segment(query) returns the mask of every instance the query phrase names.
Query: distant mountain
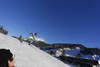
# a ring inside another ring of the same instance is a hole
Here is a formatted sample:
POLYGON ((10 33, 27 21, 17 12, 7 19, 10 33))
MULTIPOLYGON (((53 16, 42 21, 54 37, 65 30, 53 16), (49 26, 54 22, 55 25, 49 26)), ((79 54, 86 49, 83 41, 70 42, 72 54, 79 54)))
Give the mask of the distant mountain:
POLYGON ((88 48, 84 46, 81 44, 76 44, 64 43, 60 43, 48 44, 45 39, 41 38, 38 38, 37 36, 36 41, 36 46, 37 46, 41 49, 51 50, 54 49, 58 50, 59 48, 63 48, 61 49, 65 48, 69 48, 71 50, 75 50, 75 53, 79 54, 80 53, 84 55, 100 55, 100 49, 98 48, 88 48), (76 50, 77 48, 81 49, 79 51, 79 53, 76 52, 76 50))
POLYGON ((85 49, 86 47, 80 44, 76 44, 64 43, 56 43, 51 45, 54 47, 61 48, 63 48, 64 47, 72 49, 76 49, 76 47, 78 47, 82 49, 85 49))
POLYGON ((92 55, 96 55, 94 54, 99 55, 100 55, 100 49, 98 48, 87 48, 80 51, 80 52, 84 54, 84 55, 88 55, 88 54, 92 55))

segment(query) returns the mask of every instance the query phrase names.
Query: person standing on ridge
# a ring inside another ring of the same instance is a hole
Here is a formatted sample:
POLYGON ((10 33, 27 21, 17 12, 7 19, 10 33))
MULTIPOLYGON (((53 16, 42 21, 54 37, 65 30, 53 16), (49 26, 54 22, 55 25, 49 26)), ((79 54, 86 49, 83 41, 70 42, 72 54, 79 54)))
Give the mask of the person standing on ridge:
POLYGON ((21 43, 22 43, 22 35, 20 35, 19 38, 18 38, 21 43))

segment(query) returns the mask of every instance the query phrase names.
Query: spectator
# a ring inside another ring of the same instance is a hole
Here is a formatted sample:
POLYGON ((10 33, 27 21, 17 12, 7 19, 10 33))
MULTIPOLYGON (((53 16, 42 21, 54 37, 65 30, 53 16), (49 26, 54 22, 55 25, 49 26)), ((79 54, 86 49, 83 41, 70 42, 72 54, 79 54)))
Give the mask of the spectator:
POLYGON ((9 49, 0 49, 0 67, 16 67, 14 65, 15 61, 13 55, 10 51, 9 49))

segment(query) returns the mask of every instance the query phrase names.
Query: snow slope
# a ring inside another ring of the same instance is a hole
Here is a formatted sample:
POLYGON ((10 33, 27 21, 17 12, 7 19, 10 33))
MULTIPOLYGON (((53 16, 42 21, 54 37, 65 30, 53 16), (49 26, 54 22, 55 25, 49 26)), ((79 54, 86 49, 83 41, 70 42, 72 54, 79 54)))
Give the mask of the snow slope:
POLYGON ((42 38, 35 37, 35 41, 40 41, 46 43, 47 43, 46 40, 45 40, 42 38))
POLYGON ((66 56, 71 56, 75 57, 78 53, 83 57, 81 58, 91 59, 96 60, 100 60, 100 55, 92 55, 88 54, 90 55, 85 55, 80 52, 80 50, 83 50, 81 49, 77 49, 73 50, 69 49, 66 48, 66 56))
POLYGON ((26 44, 28 43, 24 42, 22 43, 18 40, 12 37, 8 36, 5 35, 0 33, 0 49, 3 48, 10 49, 11 51, 15 56, 15 62, 16 60, 15 66, 20 67, 74 67, 74 66, 66 64, 65 64, 62 62, 53 57, 48 54, 44 52, 32 45, 30 46, 26 44))

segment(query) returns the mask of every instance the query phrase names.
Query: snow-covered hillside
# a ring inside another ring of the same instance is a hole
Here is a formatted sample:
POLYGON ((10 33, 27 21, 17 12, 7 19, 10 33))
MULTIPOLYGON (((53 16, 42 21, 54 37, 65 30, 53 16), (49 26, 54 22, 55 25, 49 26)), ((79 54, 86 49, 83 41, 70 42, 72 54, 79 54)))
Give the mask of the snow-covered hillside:
POLYGON ((66 56, 73 56, 74 57, 78 54, 80 54, 82 57, 83 58, 89 59, 100 60, 100 55, 92 55, 88 54, 90 55, 85 55, 80 52, 80 50, 81 50, 83 49, 78 49, 80 48, 73 50, 72 50, 68 48, 66 48, 66 56))
POLYGON ((20 67, 76 67, 71 65, 65 64, 62 62, 53 57, 48 54, 44 52, 32 45, 30 46, 25 42, 21 43, 19 40, 12 37, 8 36, 5 35, 0 33, 0 49, 3 48, 10 49, 11 51, 15 56, 15 62, 16 60, 15 65, 15 66, 20 67))
POLYGON ((42 38, 35 37, 35 41, 40 41, 46 43, 47 43, 46 40, 45 40, 42 38))

